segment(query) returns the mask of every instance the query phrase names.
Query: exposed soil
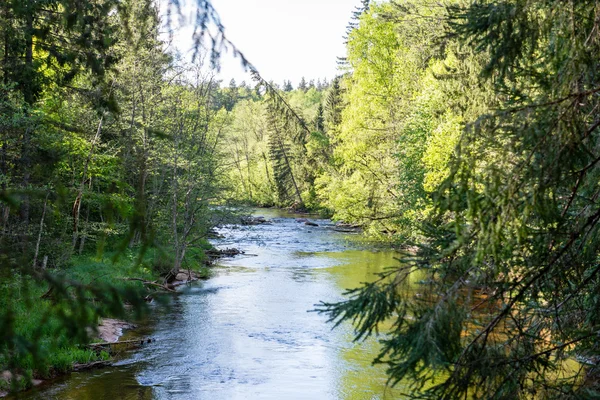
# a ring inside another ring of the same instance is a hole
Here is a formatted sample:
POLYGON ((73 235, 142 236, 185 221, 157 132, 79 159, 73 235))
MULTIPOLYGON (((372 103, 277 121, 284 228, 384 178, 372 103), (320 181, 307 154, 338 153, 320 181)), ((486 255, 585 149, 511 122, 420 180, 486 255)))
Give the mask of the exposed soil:
POLYGON ((123 334, 123 330, 136 328, 136 325, 123 321, 115 319, 106 318, 103 319, 98 327, 98 338, 106 342, 110 343, 117 342, 119 338, 123 334))

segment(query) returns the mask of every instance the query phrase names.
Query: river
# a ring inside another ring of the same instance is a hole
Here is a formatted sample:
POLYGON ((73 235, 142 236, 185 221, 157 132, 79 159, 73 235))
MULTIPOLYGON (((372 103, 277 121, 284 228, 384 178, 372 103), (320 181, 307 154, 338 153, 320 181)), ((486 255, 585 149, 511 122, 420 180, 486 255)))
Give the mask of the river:
POLYGON ((399 390, 387 388, 384 367, 370 365, 378 350, 378 343, 373 339, 358 343, 353 343, 351 326, 345 324, 333 331, 325 316, 310 312, 318 302, 340 300, 342 292, 372 278, 374 273, 397 263, 393 251, 375 251, 352 234, 333 231, 331 221, 310 219, 320 225, 312 227, 296 221, 300 216, 274 210, 259 210, 259 214, 273 221, 272 225, 233 226, 220 229, 225 238, 213 241, 218 248, 237 247, 247 254, 220 261, 212 279, 186 287, 175 296, 168 310, 157 307, 149 322, 130 335, 150 336, 154 342, 123 356, 114 367, 72 374, 52 384, 21 395, 22 399, 72 399, 77 400, 164 399, 389 399, 401 397, 399 390))

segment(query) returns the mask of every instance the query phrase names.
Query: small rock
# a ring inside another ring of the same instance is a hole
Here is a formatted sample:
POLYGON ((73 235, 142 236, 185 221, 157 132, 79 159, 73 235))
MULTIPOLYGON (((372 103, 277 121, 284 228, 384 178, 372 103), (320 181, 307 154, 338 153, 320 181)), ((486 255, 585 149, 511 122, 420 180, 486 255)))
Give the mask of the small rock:
POLYGON ((104 318, 101 322, 98 327, 98 337, 106 342, 111 343, 118 341, 119 337, 121 336, 124 329, 132 329, 136 327, 136 325, 127 322, 109 318, 104 318))
POLYGON ((244 225, 255 225, 268 224, 272 224, 272 221, 268 220, 261 216, 253 217, 249 216, 251 217, 242 217, 241 220, 241 224, 244 225))
POLYGON ((318 227, 319 225, 315 223, 310 221, 306 221, 305 224, 305 225, 309 226, 318 227))
POLYGON ((186 281, 190 278, 189 277, 188 273, 181 272, 176 275, 175 279, 179 281, 186 281))

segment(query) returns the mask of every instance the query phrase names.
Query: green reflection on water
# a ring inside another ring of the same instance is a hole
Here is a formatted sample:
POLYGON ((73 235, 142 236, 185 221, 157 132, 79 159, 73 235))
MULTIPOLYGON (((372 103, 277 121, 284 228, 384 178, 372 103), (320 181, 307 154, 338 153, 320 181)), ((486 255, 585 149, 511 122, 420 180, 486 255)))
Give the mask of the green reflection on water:
MULTIPOLYGON (((377 339, 373 337, 361 342, 352 342, 353 337, 352 328, 349 323, 337 329, 343 330, 344 339, 342 343, 347 343, 340 351, 340 359, 344 365, 340 370, 341 374, 338 389, 339 398, 351 400, 376 399, 395 399, 404 398, 401 384, 393 388, 387 386, 386 365, 372 365, 371 361, 378 355, 381 347, 377 339)), ((339 253, 320 253, 325 257, 331 257, 341 261, 339 265, 326 269, 327 274, 333 279, 342 292, 347 289, 356 288, 364 282, 370 282, 377 278, 377 273, 383 272, 386 268, 399 266, 398 253, 391 251, 381 251, 375 252, 352 250, 339 253)), ((410 282, 417 278, 411 277, 410 282)), ((408 285, 412 286, 409 281, 408 285)))
MULTIPOLYGON (((348 323, 334 331, 338 338, 335 343, 338 352, 334 362, 338 364, 335 371, 329 371, 335 375, 336 387, 336 398, 352 400, 375 399, 402 399, 404 390, 400 385, 394 388, 387 387, 387 378, 384 365, 371 365, 371 361, 377 356, 381 346, 375 337, 359 343, 353 343, 352 328, 348 323)), ((74 399, 105 399, 109 400, 122 399, 133 399, 148 400, 158 398, 157 393, 153 388, 141 385, 136 381, 136 372, 142 365, 132 366, 78 374, 73 374, 70 379, 66 379, 56 387, 56 396, 43 390, 41 395, 35 391, 27 394, 24 398, 33 399, 47 398, 74 399)), ((341 252, 328 252, 313 254, 319 257, 327 258, 329 262, 324 264, 329 265, 336 264, 332 267, 311 269, 315 274, 332 283, 339 294, 349 288, 354 288, 365 282, 375 279, 377 273, 382 272, 388 267, 399 266, 397 258, 400 254, 390 251, 381 251, 375 252, 360 250, 350 250, 341 252)), ((229 274, 239 274, 245 270, 232 269, 225 272, 229 274)), ((413 286, 416 278, 411 276, 408 289, 413 286)))

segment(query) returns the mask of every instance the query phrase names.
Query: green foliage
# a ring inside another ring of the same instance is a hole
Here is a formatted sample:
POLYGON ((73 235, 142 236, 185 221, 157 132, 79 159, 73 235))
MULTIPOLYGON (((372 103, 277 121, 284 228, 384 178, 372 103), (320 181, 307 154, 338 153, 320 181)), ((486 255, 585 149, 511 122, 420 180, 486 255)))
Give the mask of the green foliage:
MULTIPOLYGON (((398 109, 398 137, 403 148, 398 164, 402 175, 401 194, 415 210, 410 188, 418 200, 430 191, 432 198, 416 221, 422 233, 414 239, 416 253, 403 258, 401 267, 388 272, 383 279, 350 292, 348 301, 321 306, 338 323, 347 319, 357 324, 357 339, 374 333, 383 320, 390 319, 393 327, 382 337, 382 351, 376 362, 387 364, 391 384, 403 383, 415 397, 436 399, 481 398, 593 398, 599 396, 597 365, 573 365, 572 358, 596 360, 598 328, 597 312, 599 233, 597 144, 598 140, 598 33, 595 19, 584 17, 598 14, 597 2, 517 1, 452 2, 444 9, 428 3, 405 1, 390 7, 384 23, 374 21, 366 14, 360 24, 375 23, 369 33, 394 44, 388 22, 408 33, 423 21, 436 21, 443 30, 430 29, 434 40, 411 42, 409 35, 394 48, 419 67, 419 58, 410 58, 411 50, 432 55, 423 59, 432 73, 410 74, 420 82, 407 108, 398 109), (415 273, 425 278, 415 294, 401 290, 402 283, 415 273), (422 164, 413 171, 415 161, 422 164)), ((400 79, 402 90, 413 88, 398 74, 385 73, 375 94, 382 95, 400 79)), ((401 99, 377 109, 375 100, 364 109, 367 113, 390 111, 401 99)), ((365 42, 375 45, 357 48, 371 55, 378 43, 365 32, 365 42)), ((360 37, 363 24, 352 35, 360 37)))
POLYGON ((117 263, 112 263, 108 254, 101 260, 88 256, 74 258, 71 266, 48 275, 43 282, 30 281, 27 276, 15 273, 10 280, 3 279, 0 300, 3 312, 0 324, 2 335, 2 346, 0 346, 0 364, 3 369, 9 368, 20 373, 36 370, 39 376, 48 377, 53 374, 70 370, 74 362, 83 363, 107 358, 107 354, 99 354, 76 346, 88 342, 88 330, 95 330, 99 316, 125 316, 124 303, 130 303, 139 312, 144 310, 142 299, 147 290, 138 282, 125 281, 124 278, 135 276, 151 279, 153 275, 142 267, 135 264, 135 252, 130 252, 117 263))
MULTIPOLYGON (((351 30, 348 39, 348 54, 345 61, 350 72, 343 78, 334 80, 325 105, 326 124, 333 152, 331 167, 317 178, 320 196, 325 205, 334 211, 334 218, 364 226, 369 233, 379 236, 395 234, 397 238, 416 238, 416 225, 430 204, 424 189, 424 180, 427 170, 422 161, 427 145, 428 138, 432 135, 447 98, 430 71, 432 59, 437 50, 431 45, 434 36, 440 32, 440 27, 421 20, 402 22, 398 5, 380 4, 371 6, 361 12, 360 23, 351 30)), ((424 5, 418 8, 431 14, 424 5)))
POLYGON ((320 205, 315 191, 314 182, 317 171, 316 164, 312 164, 316 153, 323 149, 323 132, 313 134, 311 123, 307 122, 317 120, 321 108, 322 94, 315 86, 305 91, 299 89, 282 92, 256 74, 255 78, 263 92, 260 98, 249 100, 242 100, 237 103, 231 114, 232 121, 228 128, 228 142, 226 152, 231 160, 231 164, 228 175, 233 199, 237 201, 264 206, 274 205, 287 207, 319 209, 320 205))
MULTIPOLYGON (((159 39, 159 12, 154 2, 142 0, 80 2, 79 1, 13 1, 0 4, 0 42, 4 43, 0 61, 0 306, 0 370, 11 369, 22 374, 27 371, 44 375, 69 369, 72 362, 93 358, 91 354, 73 346, 88 342, 90 329, 94 330, 101 316, 125 317, 124 304, 130 304, 137 313, 145 311, 143 299, 149 292, 140 282, 126 281, 130 277, 151 280, 166 279, 185 266, 209 275, 203 261, 207 235, 214 221, 211 209, 224 189, 220 165, 222 132, 228 121, 212 75, 199 62, 191 66, 176 63, 159 39)), ((216 14, 208 1, 198 7, 208 13, 198 21, 215 21, 216 14)), ((236 100, 251 95, 246 85, 235 86, 236 100)), ((221 25, 211 35, 224 39, 221 25)), ((213 44, 213 54, 225 43, 213 44)))

